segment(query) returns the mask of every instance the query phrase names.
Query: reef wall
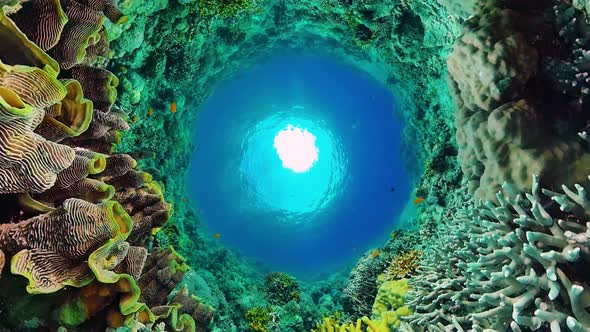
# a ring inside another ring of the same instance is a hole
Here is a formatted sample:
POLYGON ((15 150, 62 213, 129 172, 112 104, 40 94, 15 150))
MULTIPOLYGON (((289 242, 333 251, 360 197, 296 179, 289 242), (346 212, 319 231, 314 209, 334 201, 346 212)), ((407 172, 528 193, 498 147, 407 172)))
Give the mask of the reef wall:
POLYGON ((148 2, 136 0, 0 0, 0 283, 7 291, 0 294, 0 327, 4 329, 95 330, 125 326, 175 330, 205 330, 215 316, 215 331, 266 330, 267 326, 296 331, 314 328, 313 317, 326 316, 316 327, 317 331, 362 326, 374 331, 405 330, 558 330, 585 331, 590 329, 588 282, 588 203, 586 177, 589 173, 588 40, 590 6, 582 1, 541 0, 494 1, 268 0, 157 0, 148 2), (281 50, 327 53, 363 70, 390 87, 398 95, 400 115, 407 123, 405 152, 418 171, 416 195, 425 199, 409 230, 397 230, 379 251, 365 253, 346 281, 328 280, 309 291, 284 274, 269 274, 264 278, 238 262, 236 256, 201 236, 197 212, 189 205, 184 186, 192 144, 192 125, 200 105, 221 81, 281 50), (207 297, 207 303, 189 294, 188 288, 207 297), (260 294, 272 294, 273 301, 260 299, 260 294), (175 215, 166 199, 175 202, 175 215))
POLYGON ((183 258, 172 249, 151 248, 153 237, 172 214, 172 206, 164 200, 163 190, 150 174, 141 170, 132 155, 113 152, 123 132, 129 130, 128 115, 116 105, 118 78, 104 67, 110 52, 104 29, 105 19, 114 24, 124 24, 128 19, 112 1, 0 1, 0 194, 2 223, 0 227, 0 282, 5 290, 0 297, 1 316, 0 325, 1 330, 46 330, 67 329, 73 331, 104 330, 109 327, 157 325, 176 330, 202 330, 210 321, 214 311, 184 291, 167 298, 188 268, 183 258))

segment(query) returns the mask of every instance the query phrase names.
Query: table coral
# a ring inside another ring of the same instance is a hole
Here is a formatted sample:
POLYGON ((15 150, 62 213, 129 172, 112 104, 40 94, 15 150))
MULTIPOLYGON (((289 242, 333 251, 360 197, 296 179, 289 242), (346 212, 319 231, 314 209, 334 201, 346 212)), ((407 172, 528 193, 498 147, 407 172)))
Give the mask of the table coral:
POLYGON ((484 329, 505 330, 509 325, 512 330, 537 329, 547 324, 555 331, 567 328, 571 331, 584 331, 590 328, 590 316, 586 310, 590 306, 586 272, 581 266, 588 263, 587 226, 583 221, 590 213, 586 188, 576 184, 577 193, 564 186, 561 193, 540 188, 538 177, 534 177, 531 192, 520 195, 509 183, 503 186, 503 193, 497 194, 497 202, 472 203, 469 207, 458 213, 454 220, 449 221, 444 234, 430 250, 418 271, 419 275, 411 279, 410 306, 415 312, 404 326, 403 331, 429 330, 436 331, 452 328, 474 331, 484 329))

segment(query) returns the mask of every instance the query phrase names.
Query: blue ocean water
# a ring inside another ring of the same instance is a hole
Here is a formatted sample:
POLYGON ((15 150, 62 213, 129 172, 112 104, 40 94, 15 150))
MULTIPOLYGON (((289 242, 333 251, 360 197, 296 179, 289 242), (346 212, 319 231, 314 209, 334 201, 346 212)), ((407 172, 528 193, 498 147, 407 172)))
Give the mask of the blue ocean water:
POLYGON ((279 55, 219 85, 214 94, 201 107, 195 128, 196 147, 191 160, 189 187, 202 221, 213 238, 218 233, 217 240, 249 257, 262 262, 269 267, 303 277, 336 269, 356 260, 362 252, 383 242, 393 229, 397 218, 408 201, 411 189, 401 155, 401 133, 403 125, 394 115, 394 97, 385 87, 362 72, 328 57, 293 55, 279 55))

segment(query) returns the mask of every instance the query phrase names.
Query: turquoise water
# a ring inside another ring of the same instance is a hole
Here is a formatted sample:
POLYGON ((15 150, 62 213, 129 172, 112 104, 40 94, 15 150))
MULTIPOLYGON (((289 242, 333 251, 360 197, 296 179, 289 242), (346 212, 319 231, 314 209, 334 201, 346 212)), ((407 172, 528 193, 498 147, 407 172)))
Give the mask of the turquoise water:
POLYGON ((402 123, 393 117, 394 98, 385 87, 355 69, 328 58, 316 56, 282 55, 222 83, 202 107, 197 121, 195 141, 197 145, 191 161, 190 188, 201 217, 210 234, 223 244, 267 265, 271 268, 291 273, 300 277, 340 267, 357 259, 360 253, 382 242, 390 233, 401 210, 408 200, 411 191, 400 154, 402 123))

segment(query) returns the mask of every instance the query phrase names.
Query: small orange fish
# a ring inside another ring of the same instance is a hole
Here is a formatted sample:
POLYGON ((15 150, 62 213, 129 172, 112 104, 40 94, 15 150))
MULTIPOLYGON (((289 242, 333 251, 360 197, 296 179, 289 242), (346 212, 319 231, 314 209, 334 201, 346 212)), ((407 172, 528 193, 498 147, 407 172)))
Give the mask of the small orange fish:
POLYGON ((413 201, 414 206, 415 205, 417 205, 423 202, 425 199, 421 197, 419 197, 417 198, 413 201))
POLYGON ((172 102, 170 106, 170 111, 171 113, 175 113, 177 109, 177 105, 176 102, 172 102))
POLYGON ((380 252, 380 251, 381 250, 377 249, 373 251, 372 256, 373 259, 379 256, 380 252))
POLYGON ((215 234, 214 235, 215 238, 220 238, 221 236, 221 234, 219 233, 217 233, 215 234))
POLYGON ((257 10, 258 15, 259 14, 263 13, 264 9, 261 7, 260 6, 257 10))
POLYGON ((153 116, 154 112, 152 108, 149 108, 148 113, 149 116, 153 116))
POLYGON ((134 116, 131 121, 133 123, 137 122, 138 120, 138 116, 134 116))
POLYGON ((182 200, 185 204, 188 200, 186 197, 183 197, 182 200))

